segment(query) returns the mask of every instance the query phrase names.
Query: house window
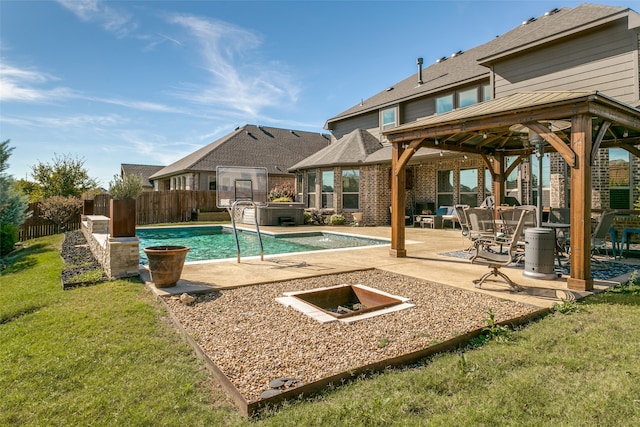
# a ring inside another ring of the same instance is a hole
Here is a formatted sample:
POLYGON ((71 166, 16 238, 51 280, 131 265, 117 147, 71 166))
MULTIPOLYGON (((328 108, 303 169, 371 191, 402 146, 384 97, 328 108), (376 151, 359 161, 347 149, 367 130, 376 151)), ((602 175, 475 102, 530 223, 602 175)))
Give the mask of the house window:
POLYGON ((537 205, 538 201, 538 179, 539 162, 542 161, 542 206, 550 206, 550 154, 546 154, 540 159, 534 155, 530 156, 531 174, 531 182, 532 204, 537 205))
POLYGON ((381 111, 380 121, 382 124, 382 130, 389 129, 398 126, 399 122, 398 115, 398 106, 386 109, 381 111))
POLYGON ((307 207, 312 208, 316 207, 316 172, 309 172, 307 175, 307 207))
POLYGON ((482 99, 483 101, 487 101, 491 100, 491 88, 489 84, 482 86, 482 99))
POLYGON ((436 113, 439 114, 444 113, 450 111, 452 111, 454 107, 453 102, 454 102, 453 95, 454 94, 451 94, 436 98, 436 113))
POLYGON ((334 192, 334 174, 333 170, 326 170, 322 172, 322 194, 321 192, 322 199, 322 208, 333 208, 334 206, 333 200, 334 192))
POLYGON ((216 189, 216 176, 210 175, 208 177, 208 187, 210 191, 215 191, 216 189))
POLYGON ((453 174, 453 170, 439 170, 437 177, 437 185, 438 191, 437 198, 438 206, 454 206, 454 193, 453 174))
POLYGON ((300 173, 296 175, 296 180, 297 200, 298 202, 302 202, 304 200, 303 197, 303 175, 304 174, 300 173))
POLYGON ((461 108, 478 103, 478 86, 470 89, 458 92, 458 108, 461 108))
POLYGON ((485 192, 484 196, 485 198, 492 195, 493 193, 493 181, 491 173, 489 169, 485 167, 484 175, 485 185, 484 183, 485 188, 485 192))
MULTIPOLYGON (((506 179, 505 190, 505 197, 514 197, 520 203, 522 203, 519 192, 518 173, 518 168, 516 167, 506 179)), ((509 167, 518 157, 507 157, 505 160, 505 169, 509 167)))
POLYGON ((359 209, 359 170, 342 170, 342 205, 343 209, 359 209))
POLYGON ((459 182, 460 188, 460 203, 472 207, 476 207, 478 204, 478 169, 462 169, 460 172, 460 178, 459 182))
POLYGON ((632 204, 631 198, 630 175, 630 155, 626 150, 619 148, 611 148, 609 151, 609 178, 610 208, 615 209, 630 209, 632 204))

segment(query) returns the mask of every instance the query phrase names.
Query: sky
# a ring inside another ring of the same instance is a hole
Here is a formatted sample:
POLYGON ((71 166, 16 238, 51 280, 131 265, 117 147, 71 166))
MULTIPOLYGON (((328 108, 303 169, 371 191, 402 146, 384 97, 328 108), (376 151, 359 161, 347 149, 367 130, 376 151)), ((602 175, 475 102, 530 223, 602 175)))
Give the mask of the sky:
MULTIPOLYGON (((39 163, 53 163, 57 155, 81 159, 90 174, 106 189, 122 163, 167 165, 246 124, 325 133, 325 121, 417 72, 416 58, 424 57, 425 68, 441 57, 477 46, 553 8, 576 7, 581 1, 554 0, 450 1, 206 1, 0 0, 0 142, 9 139, 13 149, 7 172, 15 178, 31 180, 32 167, 39 163)), ((640 0, 615 1, 595 0, 591 3, 628 7, 640 12, 640 0)))

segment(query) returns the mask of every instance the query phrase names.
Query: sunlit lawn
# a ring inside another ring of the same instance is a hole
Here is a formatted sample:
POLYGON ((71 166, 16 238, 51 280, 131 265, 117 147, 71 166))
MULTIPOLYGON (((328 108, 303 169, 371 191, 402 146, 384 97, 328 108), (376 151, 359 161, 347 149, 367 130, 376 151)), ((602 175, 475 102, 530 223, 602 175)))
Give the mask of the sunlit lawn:
MULTIPOLYGON (((62 262, 57 251, 63 236, 35 240, 3 261, 8 265, 0 278, 0 425, 163 425, 178 426, 247 424, 174 330, 163 308, 138 280, 120 280, 62 292, 60 277, 62 262)), ((326 425, 330 426, 413 425, 564 425, 577 426, 640 425, 640 287, 633 284, 575 303, 564 303, 554 313, 517 331, 495 331, 487 342, 453 353, 440 355, 410 368, 394 370, 343 384, 314 397, 286 404, 284 408, 263 413, 251 425, 326 425)))

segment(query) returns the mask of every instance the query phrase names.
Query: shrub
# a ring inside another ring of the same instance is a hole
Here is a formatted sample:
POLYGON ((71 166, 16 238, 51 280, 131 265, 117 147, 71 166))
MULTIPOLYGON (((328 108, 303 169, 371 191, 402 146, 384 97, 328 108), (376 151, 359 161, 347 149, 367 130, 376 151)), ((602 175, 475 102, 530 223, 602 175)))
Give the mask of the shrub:
POLYGON ((49 220, 62 227, 66 224, 75 220, 81 211, 82 201, 75 197, 53 196, 40 202, 40 216, 45 219, 49 220))
POLYGON ((329 224, 332 225, 342 225, 345 223, 345 219, 343 215, 339 214, 332 214, 329 220, 329 224))
POLYGON ((292 198, 288 197, 281 197, 271 200, 273 202, 291 202, 293 201, 292 198))
POLYGON ((136 199, 142 192, 143 188, 142 178, 138 175, 132 174, 127 174, 122 177, 114 174, 114 180, 110 182, 109 193, 114 200, 136 199))
POLYGON ((6 255, 13 250, 18 238, 18 229, 14 226, 10 224, 0 224, 0 256, 6 255))
POLYGON ((307 224, 308 224, 312 222, 312 216, 310 212, 304 211, 303 213, 304 223, 307 224))

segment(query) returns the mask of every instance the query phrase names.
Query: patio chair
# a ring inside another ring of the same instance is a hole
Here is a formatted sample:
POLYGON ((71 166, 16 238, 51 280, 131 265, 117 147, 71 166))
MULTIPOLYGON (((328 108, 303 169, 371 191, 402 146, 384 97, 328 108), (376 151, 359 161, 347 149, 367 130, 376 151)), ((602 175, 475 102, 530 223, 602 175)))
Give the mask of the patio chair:
POLYGON ((461 227, 461 231, 463 236, 469 236, 469 231, 468 220, 464 210, 470 207, 466 205, 455 205, 454 208, 456 214, 458 218, 458 221, 461 227))
POLYGON ((484 282, 492 276, 499 276, 509 284, 511 292, 519 292, 523 289, 511 280, 500 268, 506 266, 515 261, 518 256, 518 237, 522 231, 528 215, 521 215, 511 236, 501 236, 490 239, 484 238, 476 240, 475 244, 476 252, 470 262, 473 264, 487 265, 491 269, 480 278, 473 281, 476 287, 480 288, 484 282), (493 250, 494 247, 506 248, 506 252, 493 250))
POLYGON ((468 208, 463 210, 463 213, 466 219, 468 230, 468 237, 471 241, 471 245, 468 249, 469 251, 475 247, 475 242, 479 239, 485 238, 489 240, 495 238, 496 228, 493 212, 493 209, 475 208, 468 208))
POLYGON ((556 208, 550 207, 548 222, 555 223, 561 223, 570 224, 570 208, 556 208))
POLYGON ((591 258, 593 263, 602 263, 593 256, 598 252, 603 249, 605 250, 605 255, 608 255, 606 244, 607 235, 610 233, 610 229, 613 223, 617 211, 604 211, 602 214, 591 236, 591 258))

